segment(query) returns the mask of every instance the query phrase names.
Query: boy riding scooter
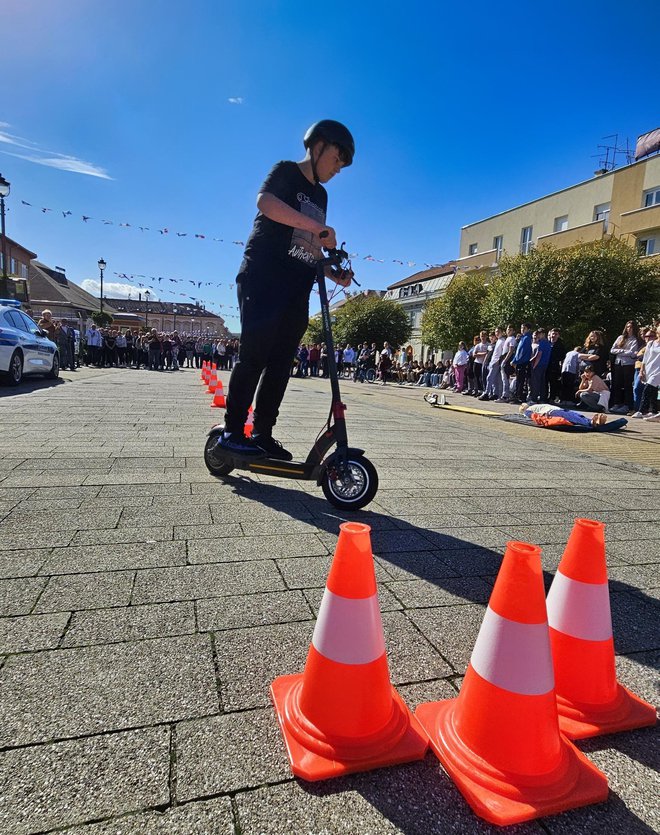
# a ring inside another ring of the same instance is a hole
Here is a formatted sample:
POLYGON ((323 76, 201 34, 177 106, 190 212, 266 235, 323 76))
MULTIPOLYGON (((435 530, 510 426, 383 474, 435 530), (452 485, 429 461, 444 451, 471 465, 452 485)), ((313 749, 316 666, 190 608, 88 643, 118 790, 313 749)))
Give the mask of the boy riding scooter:
MULTIPOLYGON (((326 224, 327 194, 323 185, 352 163, 355 150, 353 137, 345 126, 333 120, 322 120, 311 126, 304 136, 305 158, 300 162, 284 161, 276 164, 261 187, 257 200, 258 211, 236 282, 241 318, 240 351, 229 382, 224 430, 218 444, 227 453, 251 458, 266 457, 291 462, 292 456, 272 434, 289 378, 291 362, 308 324, 310 294, 315 278, 316 263, 322 256, 321 245, 333 250, 337 246, 335 230, 326 224), (256 391, 253 438, 245 438, 244 427, 256 391)), ((326 275, 342 287, 349 287, 353 275, 350 269, 328 268, 326 275)))

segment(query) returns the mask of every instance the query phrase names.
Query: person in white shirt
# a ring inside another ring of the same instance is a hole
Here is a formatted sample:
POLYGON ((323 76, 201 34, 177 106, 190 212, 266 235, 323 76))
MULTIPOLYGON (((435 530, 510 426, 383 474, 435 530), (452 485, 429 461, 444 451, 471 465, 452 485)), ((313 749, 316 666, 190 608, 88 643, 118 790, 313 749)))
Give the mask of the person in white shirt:
POLYGON ((99 361, 100 349, 103 342, 102 336, 94 323, 87 329, 86 334, 88 357, 88 364, 98 365, 99 361))
POLYGON ((497 401, 501 402, 509 402, 511 397, 510 390, 510 378, 513 371, 510 363, 514 356, 516 351, 516 330, 512 325, 508 325, 506 333, 506 337, 503 344, 502 353, 500 360, 500 370, 502 386, 501 394, 497 401))
POLYGON ((453 358, 452 364, 454 371, 456 384, 455 385, 455 391, 460 392, 463 390, 465 379, 465 375, 469 360, 469 356, 467 351, 465 342, 460 341, 458 347, 458 349, 453 358))
POLYGON ((480 396, 479 400, 496 400, 501 396, 502 388, 502 377, 500 367, 505 345, 506 338, 501 327, 496 327, 494 333, 494 341, 486 379, 485 389, 484 393, 480 396))
POLYGON ((635 413, 633 417, 645 417, 646 421, 660 422, 660 412, 658 408, 658 393, 660 386, 660 330, 656 330, 656 339, 648 344, 644 353, 640 375, 640 379, 644 384, 639 411, 635 413))

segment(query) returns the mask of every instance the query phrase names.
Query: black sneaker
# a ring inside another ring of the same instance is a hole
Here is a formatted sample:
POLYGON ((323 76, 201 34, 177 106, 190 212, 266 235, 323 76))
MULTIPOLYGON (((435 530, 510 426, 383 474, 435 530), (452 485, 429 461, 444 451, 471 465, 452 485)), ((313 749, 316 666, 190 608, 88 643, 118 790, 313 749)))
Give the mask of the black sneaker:
POLYGON ((261 434, 257 434, 253 436, 254 443, 266 453, 269 458, 287 461, 293 461, 293 455, 284 448, 282 444, 271 436, 261 434))
POLYGON ((264 450, 255 444, 254 440, 238 433, 230 433, 228 437, 223 433, 218 444, 221 448, 236 455, 247 457, 264 457, 264 450))

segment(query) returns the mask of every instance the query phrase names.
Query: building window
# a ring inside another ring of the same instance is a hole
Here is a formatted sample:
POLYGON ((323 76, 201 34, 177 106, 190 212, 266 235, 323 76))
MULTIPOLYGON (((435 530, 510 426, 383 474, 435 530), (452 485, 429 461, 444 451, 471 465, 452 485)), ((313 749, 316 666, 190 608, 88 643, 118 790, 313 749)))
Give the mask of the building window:
POLYGON ((610 203, 605 203, 594 206, 594 221, 604 221, 604 231, 608 231, 608 224, 610 209, 610 203))
POLYGON ((649 256, 654 254, 659 251, 657 247, 657 238, 650 238, 646 239, 640 239, 637 243, 639 256, 649 256))
POLYGON ((553 230, 555 233, 565 231, 568 227, 568 214, 563 216, 559 216, 554 219, 554 226, 553 230))
POLYGON ((501 254, 503 249, 503 236, 499 235, 494 237, 492 249, 496 251, 498 258, 501 254))
POLYGON ((471 256, 477 254, 478 244, 474 243, 469 245, 469 255, 471 256))
POLYGON ((660 187, 656 187, 643 193, 643 206, 647 207, 655 205, 660 204, 660 187))
POLYGON ((20 263, 20 277, 23 278, 27 279, 28 277, 28 266, 25 264, 20 263))
POLYGON ((533 226, 523 227, 521 233, 521 237, 520 252, 523 254, 528 254, 531 249, 533 244, 532 240, 533 226))

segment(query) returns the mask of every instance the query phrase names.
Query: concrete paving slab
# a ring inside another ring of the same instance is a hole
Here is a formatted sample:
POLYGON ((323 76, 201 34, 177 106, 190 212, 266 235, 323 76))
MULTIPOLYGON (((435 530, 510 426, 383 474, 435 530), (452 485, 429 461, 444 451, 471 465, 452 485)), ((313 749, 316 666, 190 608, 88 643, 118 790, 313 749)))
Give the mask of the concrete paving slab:
POLYGON ((252 560, 277 559, 292 557, 313 557, 327 554, 327 549, 314 534, 297 534, 299 535, 281 536, 242 537, 222 538, 216 542, 212 540, 191 540, 188 544, 188 560, 190 564, 219 562, 228 562, 252 560))
POLYGON ((70 616, 68 612, 54 614, 21 616, 0 618, 0 653, 18 653, 53 648, 57 647, 67 625, 70 616))
POLYGON ((274 708, 243 713, 212 717, 178 724, 176 738, 177 766, 177 798, 182 801, 245 789, 282 781, 290 777, 289 765, 274 708))
POLYGON ((196 633, 194 605, 191 601, 178 603, 144 605, 74 612, 61 645, 65 647, 71 647, 111 643, 196 633))
POLYGON ((46 584, 45 578, 19 578, 0 580, 0 616, 24 615, 30 613, 46 584))
POLYGON ((54 549, 39 573, 52 575, 81 573, 97 571, 118 571, 130 569, 145 569, 155 567, 166 567, 186 564, 186 554, 185 543, 152 539, 148 536, 144 542, 110 543, 106 545, 76 546, 54 549))
POLYGON ((8 835, 18 835, 39 832, 167 803, 169 799, 169 728, 160 727, 99 736, 7 751, 0 754, 0 830, 8 835))
POLYGON ((51 549, 46 548, 42 549, 17 550, 7 551, 0 551, 0 578, 13 578, 33 576, 37 574, 49 555, 51 549))
POLYGON ((198 627, 200 631, 218 631, 228 629, 236 629, 307 620, 313 616, 310 607, 303 593, 299 591, 283 591, 234 596, 196 601, 198 627))
POLYGON ((255 561, 250 562, 188 566, 177 568, 167 568, 138 571, 131 601, 133 605, 143 603, 198 599, 229 596, 247 592, 253 593, 284 590, 285 586, 281 576, 272 560, 255 561))
POLYGON ((478 604, 469 604, 457 607, 411 610, 406 613, 408 618, 451 665, 456 673, 463 674, 469 662, 473 647, 482 622, 486 607, 478 604))
POLYGON ((489 583, 478 577, 468 578, 444 578, 441 583, 425 580, 397 581, 386 583, 387 587, 401 602, 405 608, 425 608, 439 606, 449 606, 468 602, 477 603, 487 603, 492 589, 489 583))
POLYGON ((107 545, 131 543, 152 543, 156 541, 172 541, 173 537, 173 526, 162 526, 158 527, 139 527, 133 528, 125 527, 109 529, 77 531, 71 542, 73 546, 107 545))
POLYGON ((220 797, 212 800, 186 803, 180 806, 173 806, 163 811, 154 811, 122 816, 105 822, 74 827, 66 830, 67 835, 236 835, 230 797, 220 797))
POLYGON ((227 712, 269 706, 269 686, 276 676, 302 672, 310 645, 313 629, 311 621, 298 623, 218 632, 214 634, 223 706, 227 712))
POLYGON ((46 587, 40 597, 34 611, 39 613, 68 611, 116 606, 127 606, 130 600, 134 579, 134 572, 127 571, 106 572, 59 575, 50 577, 46 587))
POLYGON ((178 525, 174 526, 174 539, 179 540, 185 540, 208 539, 212 540, 240 536, 243 534, 241 526, 238 522, 232 523, 205 525, 178 525))
POLYGON ((212 714, 218 710, 216 684, 210 643, 207 636, 183 636, 108 645, 56 650, 9 657, 0 673, 0 745, 9 747, 169 722, 212 714))

